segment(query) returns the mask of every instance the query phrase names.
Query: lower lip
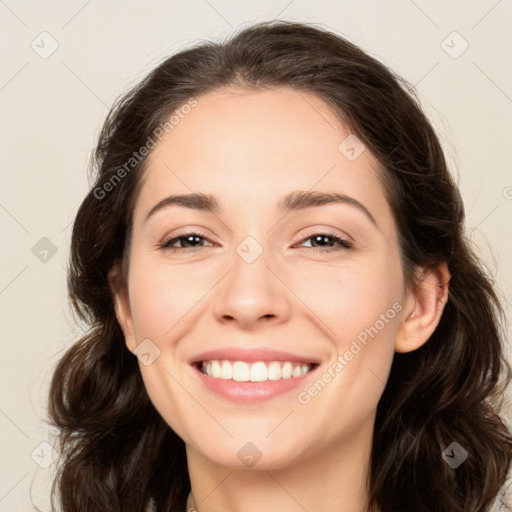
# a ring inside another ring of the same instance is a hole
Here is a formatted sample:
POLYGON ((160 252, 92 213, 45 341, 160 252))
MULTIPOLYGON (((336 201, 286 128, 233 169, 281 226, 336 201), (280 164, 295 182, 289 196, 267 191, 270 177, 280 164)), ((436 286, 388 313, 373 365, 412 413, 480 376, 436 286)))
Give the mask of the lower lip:
POLYGON ((317 367, 315 367, 302 376, 286 379, 270 380, 259 382, 242 382, 211 377, 201 372, 196 366, 191 366, 203 384, 209 389, 219 395, 230 400, 240 402, 258 402, 270 399, 288 392, 301 386, 310 375, 316 371, 317 367))

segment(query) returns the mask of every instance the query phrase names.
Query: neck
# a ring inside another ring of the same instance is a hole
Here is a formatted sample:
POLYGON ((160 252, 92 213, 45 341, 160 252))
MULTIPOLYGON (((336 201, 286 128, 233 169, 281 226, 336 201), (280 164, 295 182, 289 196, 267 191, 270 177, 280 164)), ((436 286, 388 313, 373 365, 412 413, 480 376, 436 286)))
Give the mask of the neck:
POLYGON ((228 512, 283 512, 304 512, 304 510, 321 510, 325 512, 367 512, 368 491, 367 484, 373 427, 373 421, 367 421, 355 434, 340 441, 337 446, 330 446, 323 451, 307 457, 291 461, 286 467, 272 468, 233 469, 218 465, 206 458, 192 447, 187 444, 187 457, 193 498, 198 512, 211 512, 221 510, 228 512))

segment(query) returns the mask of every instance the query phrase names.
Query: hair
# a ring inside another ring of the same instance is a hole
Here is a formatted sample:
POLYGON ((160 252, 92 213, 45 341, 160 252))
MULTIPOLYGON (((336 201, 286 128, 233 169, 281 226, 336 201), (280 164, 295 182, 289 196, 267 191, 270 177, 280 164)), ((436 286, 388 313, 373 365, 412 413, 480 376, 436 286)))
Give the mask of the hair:
POLYGON ((52 488, 52 509, 56 493, 64 512, 88 511, 143 512, 151 502, 158 511, 183 512, 190 487, 184 442, 160 416, 147 395, 136 357, 127 349, 117 317, 108 272, 118 263, 124 268, 117 284, 125 287, 134 207, 148 155, 127 166, 135 151, 144 146, 179 109, 202 94, 223 88, 240 87, 256 90, 284 86, 319 96, 378 159, 387 199, 396 222, 404 275, 408 286, 415 287, 415 269, 433 269, 445 262, 451 274, 448 301, 436 330, 422 347, 410 353, 395 353, 389 378, 377 408, 368 476, 369 507, 385 512, 480 512, 489 510, 505 481, 512 457, 512 435, 500 416, 505 391, 512 377, 505 355, 504 313, 490 276, 473 251, 464 233, 464 209, 461 196, 450 174, 437 135, 423 111, 414 88, 379 61, 336 33, 310 24, 282 21, 254 23, 220 42, 203 41, 166 58, 124 96, 116 100, 103 125, 91 160, 96 180, 78 210, 73 228, 68 275, 69 297, 75 313, 89 328, 62 356, 52 375, 48 406, 50 421, 59 432, 60 460, 52 488), (440 455, 454 441, 468 452, 468 458, 454 470, 440 455))

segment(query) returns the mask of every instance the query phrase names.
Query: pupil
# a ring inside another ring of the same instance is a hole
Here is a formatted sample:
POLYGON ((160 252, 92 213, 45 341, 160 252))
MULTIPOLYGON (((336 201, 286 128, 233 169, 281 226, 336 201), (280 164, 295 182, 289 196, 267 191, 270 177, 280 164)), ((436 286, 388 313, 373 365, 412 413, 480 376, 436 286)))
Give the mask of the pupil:
POLYGON ((327 243, 328 237, 321 235, 319 235, 314 238, 317 244, 319 242, 322 243, 327 243))
POLYGON ((186 238, 186 243, 190 244, 191 242, 193 245, 195 239, 196 243, 197 242, 199 238, 198 236, 194 235, 193 235, 186 238))

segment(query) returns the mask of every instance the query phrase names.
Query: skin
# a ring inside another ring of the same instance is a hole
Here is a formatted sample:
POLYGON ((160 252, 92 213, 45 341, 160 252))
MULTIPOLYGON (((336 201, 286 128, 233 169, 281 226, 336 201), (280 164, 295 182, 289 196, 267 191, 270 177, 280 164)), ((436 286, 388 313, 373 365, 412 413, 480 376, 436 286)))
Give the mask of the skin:
POLYGON ((150 365, 139 364, 148 394, 160 414, 185 442, 192 488, 198 511, 312 511, 363 512, 367 498, 366 480, 376 408, 388 376, 394 353, 412 351, 424 344, 437 326, 446 300, 449 274, 445 264, 427 273, 415 290, 408 290, 402 273, 396 226, 378 174, 378 163, 367 148, 355 161, 349 161, 337 147, 350 132, 322 100, 313 95, 284 87, 261 90, 221 89, 196 98, 199 103, 152 151, 134 211, 127 289, 114 289, 117 315, 131 353, 147 338, 161 353, 150 365), (235 403, 214 394, 202 385, 187 361, 202 351, 229 346, 252 348, 267 347, 309 355, 321 361, 315 377, 299 389, 260 403, 235 403), (297 401, 298 392, 305 391, 345 353, 357 336, 398 302, 400 310, 307 405, 297 401), (360 201, 376 219, 376 226, 357 208, 346 203, 316 206, 282 215, 275 207, 281 197, 295 190, 339 192, 360 201), (162 209, 144 221, 152 207, 170 194, 195 192, 216 195, 222 209, 216 214, 174 205, 162 209), (193 228, 204 236, 192 251, 183 241, 173 243, 181 252, 172 252, 158 247, 164 240, 190 232, 193 228), (247 236, 253 237, 264 252, 249 264, 235 250, 247 236), (311 236, 327 231, 353 242, 353 249, 339 248, 330 238, 325 247, 314 248, 311 236), (250 470, 236 455, 250 441, 263 454, 250 470))

